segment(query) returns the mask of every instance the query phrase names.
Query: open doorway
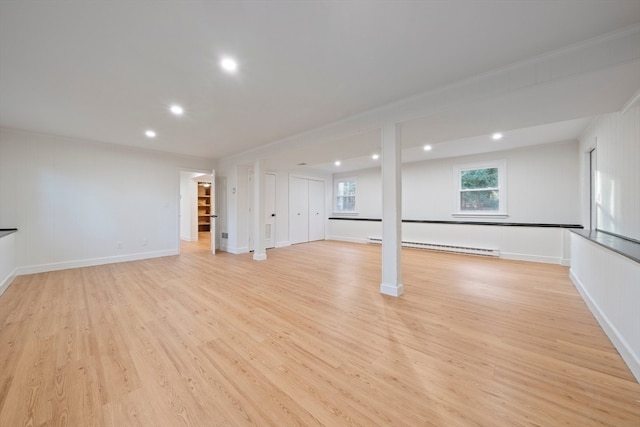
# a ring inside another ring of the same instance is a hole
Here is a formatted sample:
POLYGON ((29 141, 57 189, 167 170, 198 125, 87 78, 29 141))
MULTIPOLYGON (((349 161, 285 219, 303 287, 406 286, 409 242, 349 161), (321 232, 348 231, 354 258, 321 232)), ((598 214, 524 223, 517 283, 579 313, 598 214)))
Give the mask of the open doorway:
POLYGON ((206 242, 211 243, 212 221, 213 206, 211 202, 213 195, 213 190, 210 175, 194 177, 193 179, 197 181, 197 226, 198 230, 197 238, 198 242, 202 243, 206 242))
POLYGON ((181 252, 186 251, 211 251, 211 219, 212 210, 211 201, 214 195, 214 189, 211 183, 212 179, 211 174, 200 172, 180 171, 180 229, 179 231, 181 252))

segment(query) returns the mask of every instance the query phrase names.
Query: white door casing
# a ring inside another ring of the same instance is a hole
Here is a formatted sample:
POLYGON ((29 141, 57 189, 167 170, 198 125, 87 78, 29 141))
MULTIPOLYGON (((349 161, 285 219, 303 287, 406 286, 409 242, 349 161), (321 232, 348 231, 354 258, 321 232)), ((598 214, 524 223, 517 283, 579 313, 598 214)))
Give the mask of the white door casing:
POLYGON ((210 201, 210 228, 211 250, 214 255, 216 252, 216 220, 217 216, 216 212, 216 193, 217 195, 216 186, 216 180, 215 169, 211 172, 210 201))

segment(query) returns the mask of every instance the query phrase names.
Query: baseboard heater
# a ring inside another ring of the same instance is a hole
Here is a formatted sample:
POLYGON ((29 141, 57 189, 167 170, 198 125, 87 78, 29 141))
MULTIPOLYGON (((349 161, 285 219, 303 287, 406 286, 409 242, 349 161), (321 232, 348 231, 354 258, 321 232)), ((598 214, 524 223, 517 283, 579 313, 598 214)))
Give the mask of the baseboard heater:
MULTIPOLYGON (((441 244, 430 243, 426 242, 408 241, 402 240, 401 245, 405 247, 445 252, 468 254, 496 257, 500 257, 500 251, 497 249, 492 249, 473 247, 458 246, 441 244)), ((382 244, 382 239, 378 237, 370 237, 366 240, 370 244, 382 244)))

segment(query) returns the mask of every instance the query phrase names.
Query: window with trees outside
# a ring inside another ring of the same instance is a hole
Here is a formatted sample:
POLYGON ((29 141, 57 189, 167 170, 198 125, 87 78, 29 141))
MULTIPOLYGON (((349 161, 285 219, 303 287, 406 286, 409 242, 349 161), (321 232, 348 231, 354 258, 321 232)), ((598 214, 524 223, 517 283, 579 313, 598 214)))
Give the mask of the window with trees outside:
POLYGON ((469 216, 495 215, 506 216, 506 160, 464 165, 455 165, 454 170, 456 197, 454 215, 469 216))
POLYGON ((356 178, 341 178, 336 180, 335 185, 335 212, 340 213, 356 213, 356 178))

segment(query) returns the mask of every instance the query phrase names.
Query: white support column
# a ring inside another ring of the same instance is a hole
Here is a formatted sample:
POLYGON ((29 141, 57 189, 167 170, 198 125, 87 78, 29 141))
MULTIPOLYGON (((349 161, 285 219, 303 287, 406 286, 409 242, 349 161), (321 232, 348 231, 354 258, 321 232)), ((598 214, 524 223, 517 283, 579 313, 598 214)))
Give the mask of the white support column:
POLYGON ((263 161, 259 159, 254 162, 254 200, 253 219, 254 223, 253 232, 253 245, 254 247, 253 260, 259 261, 266 260, 267 258, 265 246, 265 224, 264 201, 264 172, 263 161))
POLYGON ((382 126, 382 200, 383 204, 382 213, 382 281, 380 289, 380 293, 397 297, 404 293, 404 289, 402 282, 401 247, 402 203, 401 168, 401 152, 400 125, 395 123, 387 123, 382 126))

